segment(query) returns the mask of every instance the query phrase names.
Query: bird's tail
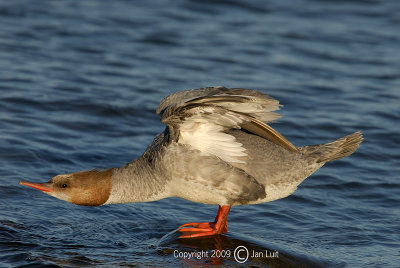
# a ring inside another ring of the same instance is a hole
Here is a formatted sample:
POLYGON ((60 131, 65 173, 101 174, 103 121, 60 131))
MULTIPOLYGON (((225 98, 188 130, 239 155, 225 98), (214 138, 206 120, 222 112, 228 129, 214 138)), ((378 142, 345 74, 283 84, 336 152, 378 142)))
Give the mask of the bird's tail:
POLYGON ((348 156, 355 152, 363 140, 362 134, 359 130, 357 132, 341 138, 335 141, 329 143, 323 144, 318 145, 304 146, 304 153, 316 159, 317 163, 332 161, 348 156))

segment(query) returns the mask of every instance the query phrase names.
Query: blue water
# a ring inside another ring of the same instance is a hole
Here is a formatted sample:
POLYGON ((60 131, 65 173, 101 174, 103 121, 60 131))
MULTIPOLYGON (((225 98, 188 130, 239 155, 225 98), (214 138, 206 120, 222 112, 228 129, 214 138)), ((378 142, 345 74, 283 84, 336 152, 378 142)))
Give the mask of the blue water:
POLYGON ((181 259, 176 253, 221 251, 233 253, 235 247, 242 246, 255 251, 280 252, 278 257, 261 256, 248 259, 244 265, 279 267, 396 267, 400 262, 400 150, 400 4, 397 0, 309 1, 182 1, 41 1, 0 1, 0 267, 81 266, 160 266, 224 264, 239 265, 232 256, 181 259), (194 221, 208 221, 214 218, 218 208, 173 198, 150 203, 127 204, 98 207, 78 207, 17 184, 20 179, 42 182, 57 174, 120 166, 141 155, 154 136, 164 128, 155 114, 156 105, 165 96, 175 91, 214 85, 258 89, 280 100, 284 106, 281 112, 284 116, 275 127, 297 146, 327 142, 359 130, 363 131, 366 140, 354 155, 326 165, 305 181, 294 194, 287 198, 264 204, 234 207, 229 216, 229 234, 218 237, 188 241, 177 240, 174 230, 181 224, 194 221))

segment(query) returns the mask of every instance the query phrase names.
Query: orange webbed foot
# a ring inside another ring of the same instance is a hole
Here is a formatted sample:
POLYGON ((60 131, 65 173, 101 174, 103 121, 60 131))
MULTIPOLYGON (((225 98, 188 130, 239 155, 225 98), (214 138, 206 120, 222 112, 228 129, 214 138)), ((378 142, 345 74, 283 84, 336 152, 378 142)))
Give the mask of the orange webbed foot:
POLYGON ((214 222, 199 222, 187 223, 180 226, 178 231, 185 233, 192 233, 190 234, 186 234, 179 237, 180 238, 190 238, 210 236, 218 234, 225 233, 228 231, 227 226, 227 217, 231 206, 219 206, 219 210, 214 222))

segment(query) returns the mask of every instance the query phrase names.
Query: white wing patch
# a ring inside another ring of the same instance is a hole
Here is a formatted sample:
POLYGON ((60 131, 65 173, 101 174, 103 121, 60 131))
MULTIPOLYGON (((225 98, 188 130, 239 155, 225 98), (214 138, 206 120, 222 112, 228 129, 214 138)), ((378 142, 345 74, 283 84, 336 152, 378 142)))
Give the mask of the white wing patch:
POLYGON ((180 136, 178 142, 180 143, 189 145, 208 155, 214 155, 227 162, 240 163, 245 163, 242 158, 248 155, 245 152, 246 149, 232 136, 223 132, 224 127, 220 125, 214 124, 208 120, 199 116, 200 117, 192 117, 184 122, 180 127, 180 136))
POLYGON ((239 129, 243 128, 265 138, 269 137, 278 144, 284 144, 289 143, 285 138, 261 122, 270 122, 280 117, 276 112, 272 112, 279 109, 279 102, 262 93, 253 90, 236 88, 232 89, 221 87, 211 87, 194 90, 189 90, 172 94, 163 99, 157 109, 163 123, 167 124, 171 130, 170 134, 174 140, 178 139, 178 143, 189 145, 207 155, 214 155, 226 162, 235 163, 245 163, 247 156, 246 149, 232 136, 225 132, 230 129, 239 129))

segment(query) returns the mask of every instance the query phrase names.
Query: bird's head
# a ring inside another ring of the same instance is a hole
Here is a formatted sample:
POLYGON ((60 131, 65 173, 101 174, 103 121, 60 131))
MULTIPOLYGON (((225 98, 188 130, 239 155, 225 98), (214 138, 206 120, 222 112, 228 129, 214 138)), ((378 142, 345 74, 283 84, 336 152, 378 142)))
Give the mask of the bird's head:
POLYGON ((105 203, 109 199, 111 188, 111 176, 114 169, 109 169, 104 171, 91 170, 68 174, 58 175, 54 177, 49 181, 44 183, 35 183, 23 181, 20 181, 19 184, 31 187, 40 190, 45 193, 62 200, 78 205, 95 206, 99 206, 105 203))

